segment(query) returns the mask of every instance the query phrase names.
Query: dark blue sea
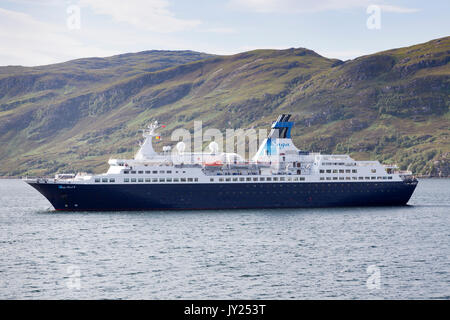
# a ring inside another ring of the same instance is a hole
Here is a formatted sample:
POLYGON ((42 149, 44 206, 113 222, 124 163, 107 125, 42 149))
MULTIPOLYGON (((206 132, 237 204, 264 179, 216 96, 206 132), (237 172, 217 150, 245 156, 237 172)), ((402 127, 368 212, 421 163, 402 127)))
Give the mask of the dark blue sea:
POLYGON ((67 213, 54 212, 49 202, 36 191, 20 180, 0 180, 0 299, 450 299, 450 180, 424 179, 419 184, 408 205, 403 207, 210 211, 67 213))

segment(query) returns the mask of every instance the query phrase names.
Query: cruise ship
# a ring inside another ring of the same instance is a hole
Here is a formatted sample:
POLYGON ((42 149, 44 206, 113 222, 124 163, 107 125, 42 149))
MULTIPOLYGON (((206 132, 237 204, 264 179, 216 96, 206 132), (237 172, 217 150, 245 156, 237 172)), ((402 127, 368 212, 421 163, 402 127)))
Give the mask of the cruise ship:
POLYGON ((152 144, 154 139, 159 138, 158 130, 161 126, 155 121, 142 132, 144 140, 133 159, 109 159, 109 170, 103 174, 59 174, 52 178, 23 179, 46 197, 56 210, 73 211, 171 210, 269 208, 299 208, 353 206, 394 206, 407 204, 419 181, 409 172, 399 171, 395 165, 383 165, 377 161, 356 161, 348 155, 330 155, 310 152, 296 148, 291 139, 291 130, 294 124, 289 114, 282 114, 272 125, 268 137, 260 144, 257 153, 248 161, 236 153, 219 152, 216 142, 211 142, 208 152, 184 152, 185 145, 180 141, 172 151, 171 146, 165 146, 162 153, 155 152, 152 144))

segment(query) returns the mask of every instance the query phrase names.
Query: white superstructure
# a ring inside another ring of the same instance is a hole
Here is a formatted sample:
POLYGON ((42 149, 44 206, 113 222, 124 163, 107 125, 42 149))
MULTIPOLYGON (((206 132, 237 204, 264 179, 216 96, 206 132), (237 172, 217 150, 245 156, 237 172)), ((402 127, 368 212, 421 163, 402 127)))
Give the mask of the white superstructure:
POLYGON ((46 183, 58 183, 63 181, 70 184, 143 184, 192 183, 255 183, 322 182, 326 183, 343 182, 358 182, 401 181, 411 178, 411 172, 398 172, 396 165, 383 165, 376 161, 357 161, 346 155, 325 155, 303 151, 296 148, 291 139, 290 134, 292 122, 288 122, 290 115, 282 115, 273 123, 271 132, 252 159, 248 161, 235 153, 218 152, 215 142, 210 143, 210 152, 195 153, 185 152, 183 142, 178 143, 174 150, 168 146, 164 147, 162 153, 155 152, 152 145, 153 139, 160 136, 156 131, 160 126, 155 120, 143 133, 144 141, 133 159, 109 159, 110 168, 105 174, 96 174, 58 175, 53 179, 47 179, 46 183))

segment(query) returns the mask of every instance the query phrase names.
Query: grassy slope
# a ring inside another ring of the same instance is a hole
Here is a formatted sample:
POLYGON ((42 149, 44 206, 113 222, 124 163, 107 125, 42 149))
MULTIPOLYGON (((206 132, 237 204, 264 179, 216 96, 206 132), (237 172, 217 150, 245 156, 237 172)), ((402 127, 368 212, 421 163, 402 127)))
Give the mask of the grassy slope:
POLYGON ((96 172, 105 170, 109 156, 128 157, 135 153, 140 136, 137 131, 152 119, 158 119, 168 125, 160 145, 170 142, 169 135, 172 130, 179 127, 192 128, 194 120, 203 120, 203 128, 266 128, 280 112, 293 112, 296 123, 294 134, 296 144, 305 149, 326 152, 350 153, 358 159, 377 159, 388 162, 396 162, 418 173, 434 172, 435 161, 448 161, 449 145, 449 77, 450 37, 415 46, 387 51, 345 62, 324 58, 307 49, 271 50, 258 50, 225 57, 203 55, 190 52, 156 52, 68 62, 63 64, 34 68, 7 67, 0 70, 0 175, 51 174, 57 171, 75 171, 87 169, 96 172))

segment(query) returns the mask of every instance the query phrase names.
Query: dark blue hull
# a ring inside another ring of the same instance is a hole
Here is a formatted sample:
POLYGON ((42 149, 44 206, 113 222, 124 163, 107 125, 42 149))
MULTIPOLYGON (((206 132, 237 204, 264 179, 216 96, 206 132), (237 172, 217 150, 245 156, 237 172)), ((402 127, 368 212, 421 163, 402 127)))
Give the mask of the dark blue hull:
POLYGON ((190 184, 73 184, 33 183, 29 183, 49 200, 56 210, 79 211, 92 210, 97 211, 154 210, 213 209, 264 208, 299 208, 322 207, 355 206, 385 206, 406 205, 414 191, 418 181, 409 182, 353 182, 331 183, 258 183, 190 184))

